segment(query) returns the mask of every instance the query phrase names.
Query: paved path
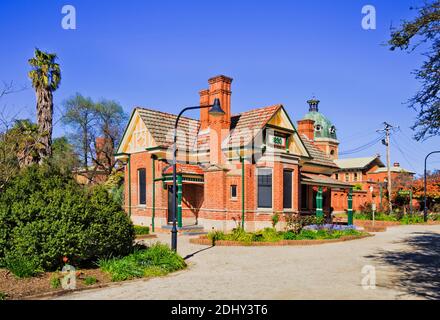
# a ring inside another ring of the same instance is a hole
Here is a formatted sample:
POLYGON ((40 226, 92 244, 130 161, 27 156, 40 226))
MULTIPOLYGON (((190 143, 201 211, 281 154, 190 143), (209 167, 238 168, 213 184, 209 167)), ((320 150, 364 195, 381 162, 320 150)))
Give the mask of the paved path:
MULTIPOLYGON (((374 237, 347 242, 314 246, 290 247, 206 247, 189 244, 187 237, 179 237, 179 253, 183 256, 194 254, 187 259, 189 269, 165 277, 146 280, 138 280, 106 288, 89 290, 59 297, 61 299, 296 299, 440 299, 440 226, 404 226, 391 228, 385 233, 378 233, 374 237), (365 290, 361 285, 362 269, 366 265, 374 266, 376 270, 376 289, 365 290)), ((160 235, 159 240, 169 242, 169 235, 160 235)))

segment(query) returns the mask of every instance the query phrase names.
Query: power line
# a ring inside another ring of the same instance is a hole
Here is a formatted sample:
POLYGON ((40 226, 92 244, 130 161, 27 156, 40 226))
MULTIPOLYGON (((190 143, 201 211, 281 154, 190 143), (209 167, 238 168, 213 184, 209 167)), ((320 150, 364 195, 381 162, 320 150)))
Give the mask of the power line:
POLYGON ((393 142, 394 143, 401 154, 405 159, 408 163, 414 172, 416 172, 417 171, 410 160, 407 157, 405 153, 400 147, 398 143, 397 144, 397 140, 396 140, 393 135, 391 138, 393 142))
POLYGON ((383 139, 384 139, 384 135, 378 137, 371 141, 367 143, 356 148, 340 152, 338 153, 341 155, 347 155, 357 153, 365 150, 371 147, 379 142, 383 139))

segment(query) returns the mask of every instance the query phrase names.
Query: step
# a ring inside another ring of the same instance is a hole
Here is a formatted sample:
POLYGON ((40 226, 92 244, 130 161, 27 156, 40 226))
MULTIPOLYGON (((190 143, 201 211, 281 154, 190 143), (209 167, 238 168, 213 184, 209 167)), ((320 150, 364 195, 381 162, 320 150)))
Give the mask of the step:
MULTIPOLYGON (((180 227, 182 228, 177 227, 179 234, 184 235, 203 235, 208 233, 205 231, 203 226, 199 225, 188 225, 190 226, 186 226, 180 227)), ((172 225, 164 225, 159 228, 156 232, 171 232, 173 227, 172 225)))

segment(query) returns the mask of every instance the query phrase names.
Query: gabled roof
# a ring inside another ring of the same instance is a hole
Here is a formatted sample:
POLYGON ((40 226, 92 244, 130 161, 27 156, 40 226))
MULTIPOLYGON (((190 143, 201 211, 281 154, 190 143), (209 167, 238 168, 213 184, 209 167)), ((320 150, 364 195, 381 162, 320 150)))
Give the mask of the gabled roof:
MULTIPOLYGON (((172 145, 174 128, 175 122, 177 118, 177 115, 172 114, 160 111, 137 107, 136 109, 158 146, 165 147, 172 145)), ((178 147, 190 149, 194 146, 197 135, 200 125, 199 121, 186 117, 182 116, 179 121, 178 134, 177 133, 178 147)))
POLYGON ((370 165, 373 162, 377 160, 379 166, 383 167, 384 165, 378 156, 374 156, 372 157, 354 158, 340 159, 334 160, 337 165, 342 169, 363 169, 370 165))
POLYGON ((320 165, 336 168, 338 168, 337 164, 328 156, 322 151, 317 147, 314 144, 304 133, 301 137, 301 138, 310 154, 311 158, 310 160, 307 160, 307 163, 315 164, 320 165))
POLYGON ((228 139, 226 143, 229 146, 235 146, 235 147, 249 144, 259 131, 264 128, 267 123, 282 106, 281 104, 260 108, 250 110, 231 117, 231 132, 228 139))

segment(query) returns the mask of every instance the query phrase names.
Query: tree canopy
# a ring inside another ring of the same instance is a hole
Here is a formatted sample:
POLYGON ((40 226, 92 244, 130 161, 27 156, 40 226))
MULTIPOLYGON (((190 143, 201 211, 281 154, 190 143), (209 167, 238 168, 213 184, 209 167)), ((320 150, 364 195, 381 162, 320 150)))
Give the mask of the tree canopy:
POLYGON ((408 102, 409 106, 418 111, 417 119, 412 128, 416 131, 415 140, 423 140, 440 134, 440 99, 439 95, 440 85, 440 0, 435 0, 430 2, 426 2, 424 6, 417 8, 417 15, 412 21, 403 21, 400 27, 392 30, 391 38, 389 44, 391 50, 399 49, 411 52, 422 46, 428 47, 424 53, 426 59, 421 67, 415 71, 415 76, 421 83, 421 88, 408 102))

